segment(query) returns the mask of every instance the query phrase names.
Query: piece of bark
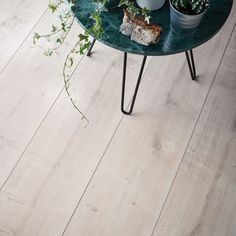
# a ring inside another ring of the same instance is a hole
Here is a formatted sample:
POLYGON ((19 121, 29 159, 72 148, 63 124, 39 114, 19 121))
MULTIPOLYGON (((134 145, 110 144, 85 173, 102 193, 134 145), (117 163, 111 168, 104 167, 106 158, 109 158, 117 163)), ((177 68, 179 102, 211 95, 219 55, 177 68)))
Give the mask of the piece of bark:
POLYGON ((162 31, 162 29, 160 26, 152 24, 148 24, 144 19, 143 17, 136 17, 132 18, 127 10, 124 10, 123 24, 120 27, 120 32, 125 35, 131 37, 131 40, 133 40, 140 44, 148 46, 148 45, 155 44, 159 41, 159 38, 162 31))

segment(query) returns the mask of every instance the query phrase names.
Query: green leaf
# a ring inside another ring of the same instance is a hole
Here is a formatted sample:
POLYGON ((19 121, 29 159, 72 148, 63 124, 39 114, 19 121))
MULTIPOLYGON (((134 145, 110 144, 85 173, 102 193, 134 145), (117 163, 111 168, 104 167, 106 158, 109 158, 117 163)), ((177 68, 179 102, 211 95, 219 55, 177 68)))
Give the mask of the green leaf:
POLYGON ((60 38, 57 38, 56 41, 56 43, 62 43, 64 41, 60 38))
POLYGON ((56 32, 57 31, 57 27, 53 25, 52 26, 52 32, 56 32))
POLYGON ((150 23, 151 16, 147 15, 145 15, 145 20, 149 25, 150 23))
POLYGON ((52 56, 53 52, 51 49, 48 49, 48 50, 44 52, 44 55, 48 56, 52 56))
POLYGON ((120 0, 118 7, 122 7, 120 6, 125 5, 127 6, 129 3, 129 1, 125 0, 120 0))
POLYGON ((54 3, 49 3, 48 7, 52 12, 53 13, 57 10, 58 6, 54 3))
POLYGON ((33 39, 33 43, 36 44, 36 41, 40 39, 40 35, 38 33, 34 33, 33 39))
POLYGON ((80 41, 88 41, 89 40, 89 36, 85 34, 81 34, 81 32, 78 36, 80 41))

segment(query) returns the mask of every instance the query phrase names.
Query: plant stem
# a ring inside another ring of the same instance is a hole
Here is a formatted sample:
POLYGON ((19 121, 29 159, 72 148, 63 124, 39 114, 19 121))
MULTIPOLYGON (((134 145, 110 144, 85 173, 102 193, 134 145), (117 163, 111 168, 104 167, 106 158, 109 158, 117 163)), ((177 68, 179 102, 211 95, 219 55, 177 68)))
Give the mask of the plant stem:
POLYGON ((63 78, 64 82, 65 90, 70 100, 70 101, 76 110, 80 113, 82 117, 81 119, 85 119, 87 123, 88 126, 89 122, 89 121, 82 111, 81 111, 75 103, 75 102, 70 93, 69 88, 69 80, 71 76, 70 74, 70 76, 66 74, 66 68, 70 67, 69 65, 68 67, 68 62, 70 62, 70 59, 74 53, 74 52, 78 51, 75 49, 79 46, 80 42, 81 41, 78 41, 67 55, 63 67, 63 78))

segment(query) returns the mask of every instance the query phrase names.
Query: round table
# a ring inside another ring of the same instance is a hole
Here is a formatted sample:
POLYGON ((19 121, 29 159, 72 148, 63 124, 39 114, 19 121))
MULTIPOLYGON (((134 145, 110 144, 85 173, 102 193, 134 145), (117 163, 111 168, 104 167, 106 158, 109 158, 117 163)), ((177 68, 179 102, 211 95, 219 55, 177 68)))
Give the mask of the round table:
MULTIPOLYGON (((144 46, 130 40, 130 38, 124 35, 119 32, 123 17, 123 11, 121 8, 117 8, 101 13, 102 21, 104 32, 99 38, 94 37, 93 41, 87 55, 90 55, 91 51, 96 40, 97 40, 111 47, 124 52, 123 80, 121 104, 121 109, 124 114, 131 114, 132 112, 138 90, 145 64, 147 56, 159 56, 170 55, 178 53, 185 52, 190 72, 191 77, 194 81, 196 78, 196 73, 193 53, 192 49, 197 47, 209 40, 222 28, 228 17, 232 8, 233 0, 210 0, 210 6, 200 24, 196 33, 190 36, 185 36, 179 35, 173 32, 170 27, 170 12, 168 0, 166 0, 165 5, 160 9, 151 13, 151 22, 159 25, 163 28, 163 32, 158 43, 150 46, 144 46), (124 110, 125 83, 126 78, 127 53, 139 54, 144 56, 134 94, 129 111, 124 110)), ((92 0, 76 0, 73 10, 78 21, 82 26, 83 28, 88 29, 92 27, 93 22, 90 16, 94 12, 95 6, 92 2, 92 0)))

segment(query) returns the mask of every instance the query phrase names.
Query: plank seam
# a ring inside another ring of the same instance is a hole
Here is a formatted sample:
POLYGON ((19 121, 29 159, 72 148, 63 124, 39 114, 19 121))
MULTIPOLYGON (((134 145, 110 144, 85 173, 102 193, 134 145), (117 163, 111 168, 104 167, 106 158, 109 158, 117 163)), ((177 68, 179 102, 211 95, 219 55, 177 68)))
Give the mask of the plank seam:
POLYGON ((31 34, 35 28, 44 16, 46 13, 48 9, 48 6, 46 9, 36 22, 33 26, 32 28, 25 38, 22 42, 17 48, 10 58, 3 67, 1 71, 0 70, 0 74, 5 70, 8 65, 17 53, 28 38, 31 34))
POLYGON ((191 134, 182 158, 177 169, 174 177, 169 190, 165 199, 158 217, 151 234, 151 236, 153 236, 159 222, 161 216, 165 207, 171 191, 173 189, 174 183, 178 174, 180 168, 182 164, 187 151, 190 143, 197 127, 202 114, 203 108, 204 108, 210 94, 212 90, 212 87, 214 83, 219 70, 221 65, 227 49, 230 41, 232 37, 236 24, 235 24, 232 30, 229 38, 225 48, 222 55, 220 62, 218 66, 215 74, 212 81, 208 92, 204 101, 201 109, 198 116, 194 126, 193 130, 191 134))
MULTIPOLYGON (((98 163, 95 168, 95 169, 86 186, 84 191, 81 196, 72 214, 68 222, 65 227, 64 232, 63 230, 62 236, 64 236, 72 219, 76 212, 82 200, 86 193, 88 188, 89 188, 90 184, 92 181, 101 163, 102 162, 107 151, 110 146, 111 143, 120 126, 121 123, 125 116, 124 114, 123 114, 114 131, 106 147, 105 148, 103 153, 98 163)), ((143 74, 142 80, 145 76, 147 71, 150 66, 151 62, 152 62, 153 58, 152 58, 145 70, 143 74)), ((130 106, 132 99, 131 97, 130 101, 126 107, 126 109, 130 106)))
MULTIPOLYGON (((25 148, 17 161, 10 172, 6 179, 3 183, 1 187, 0 188, 0 192, 2 191, 7 182, 14 171, 20 162, 28 148, 32 142, 34 138, 35 137, 42 126, 44 122, 53 108, 59 98, 64 91, 65 90, 65 86, 63 86, 59 93, 56 97, 51 106, 44 117, 43 118, 35 132, 33 134, 25 148)), ((70 78, 72 77, 74 73, 77 69, 80 63, 84 57, 84 55, 83 55, 76 66, 72 72, 70 76, 70 78)))

